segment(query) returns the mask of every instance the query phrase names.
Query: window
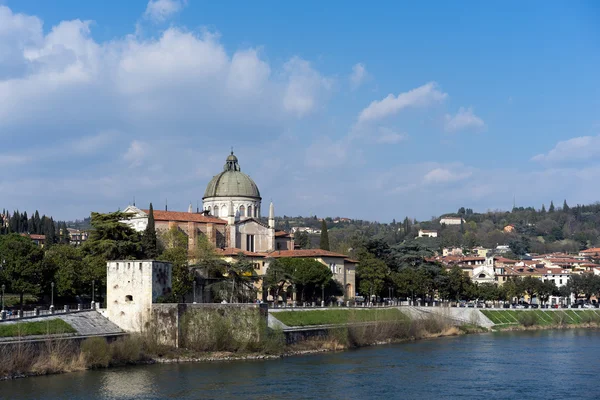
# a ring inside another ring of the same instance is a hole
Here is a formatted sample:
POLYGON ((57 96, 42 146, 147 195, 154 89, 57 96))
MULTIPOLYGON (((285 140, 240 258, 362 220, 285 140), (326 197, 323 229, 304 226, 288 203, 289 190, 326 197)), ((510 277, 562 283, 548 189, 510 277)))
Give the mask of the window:
MULTIPOLYGON (((220 216, 219 215, 218 208, 218 206, 215 206, 214 209, 213 215, 216 217, 220 216)), ((209 210, 210 212, 210 208, 209 206, 209 210)))
POLYGON ((559 281, 562 286, 563 281, 561 278, 559 281))
POLYGON ((249 251, 254 252, 255 250, 254 244, 255 245, 254 235, 246 235, 246 250, 249 251))
POLYGON ((131 295, 126 295, 125 297, 125 301, 128 302, 132 302, 133 300, 133 296, 131 295))
POLYGON ((245 211, 246 211, 244 206, 243 205, 239 207, 239 214, 241 217, 245 217, 246 215, 245 216, 245 211))
POLYGON ((221 208, 219 215, 222 217, 228 216, 228 211, 226 206, 224 204, 221 208))
POLYGON ((252 217, 253 216, 252 211, 252 207, 253 206, 249 205, 247 211, 247 213, 248 217, 252 217))
POLYGON ((140 271, 142 268, 142 264, 140 261, 139 266, 140 271))

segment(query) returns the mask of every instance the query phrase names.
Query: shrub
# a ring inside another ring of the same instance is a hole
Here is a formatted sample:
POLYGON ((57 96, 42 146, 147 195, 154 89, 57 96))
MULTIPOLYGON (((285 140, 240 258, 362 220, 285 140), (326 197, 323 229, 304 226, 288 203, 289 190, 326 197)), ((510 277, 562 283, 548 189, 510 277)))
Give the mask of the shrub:
POLYGON ((106 367, 110 364, 111 355, 110 348, 105 338, 101 337, 93 337, 84 340, 81 344, 81 351, 84 357, 86 364, 89 368, 95 368, 106 367))
POLYGON ((143 359, 142 344, 142 337, 130 335, 118 339, 110 344, 111 364, 116 365, 131 364, 143 359))

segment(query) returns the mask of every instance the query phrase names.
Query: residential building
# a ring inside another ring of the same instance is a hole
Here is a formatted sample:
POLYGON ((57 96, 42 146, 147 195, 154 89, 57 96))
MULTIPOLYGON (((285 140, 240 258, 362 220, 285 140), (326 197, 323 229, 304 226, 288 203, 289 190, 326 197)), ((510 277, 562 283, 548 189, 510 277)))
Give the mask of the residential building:
POLYGON ((460 225, 465 222, 463 218, 461 217, 442 217, 440 220, 440 224, 451 225, 460 225))
POLYGON ((427 237, 434 238, 438 236, 438 234, 436 230, 426 230, 420 229, 418 232, 418 236, 419 238, 423 237, 427 237))
POLYGON ((45 246, 45 242, 46 238, 45 235, 37 234, 32 234, 22 233, 21 236, 30 238, 36 246, 43 248, 45 246))

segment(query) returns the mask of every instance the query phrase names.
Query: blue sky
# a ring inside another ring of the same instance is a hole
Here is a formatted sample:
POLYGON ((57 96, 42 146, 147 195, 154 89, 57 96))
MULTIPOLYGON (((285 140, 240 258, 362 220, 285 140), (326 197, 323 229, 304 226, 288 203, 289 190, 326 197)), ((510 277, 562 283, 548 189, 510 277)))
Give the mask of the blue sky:
POLYGON ((0 208, 40 211, 60 219, 82 218, 92 211, 108 211, 125 207, 135 195, 138 205, 163 206, 167 197, 170 209, 186 210, 189 203, 201 200, 207 181, 220 170, 232 145, 243 169, 257 182, 265 201, 274 200, 277 214, 335 216, 387 221, 408 216, 424 219, 465 206, 480 211, 511 208, 514 195, 518 205, 539 207, 566 199, 571 204, 597 202, 600 195, 600 7, 596 1, 512 2, 378 2, 375 6, 357 2, 210 2, 174 0, 129 1, 86 1, 0 0, 0 168, 0 208))

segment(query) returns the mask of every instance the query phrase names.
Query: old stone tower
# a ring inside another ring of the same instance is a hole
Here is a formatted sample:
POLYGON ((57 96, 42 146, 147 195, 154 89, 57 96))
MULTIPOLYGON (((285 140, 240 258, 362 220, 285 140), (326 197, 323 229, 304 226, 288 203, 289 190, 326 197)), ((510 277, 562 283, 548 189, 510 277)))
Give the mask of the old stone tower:
POLYGON ((172 267, 170 263, 151 260, 115 260, 107 262, 107 295, 106 316, 124 330, 131 332, 141 332, 145 327, 146 323, 150 321, 152 309, 152 305, 159 297, 171 294, 172 267))

